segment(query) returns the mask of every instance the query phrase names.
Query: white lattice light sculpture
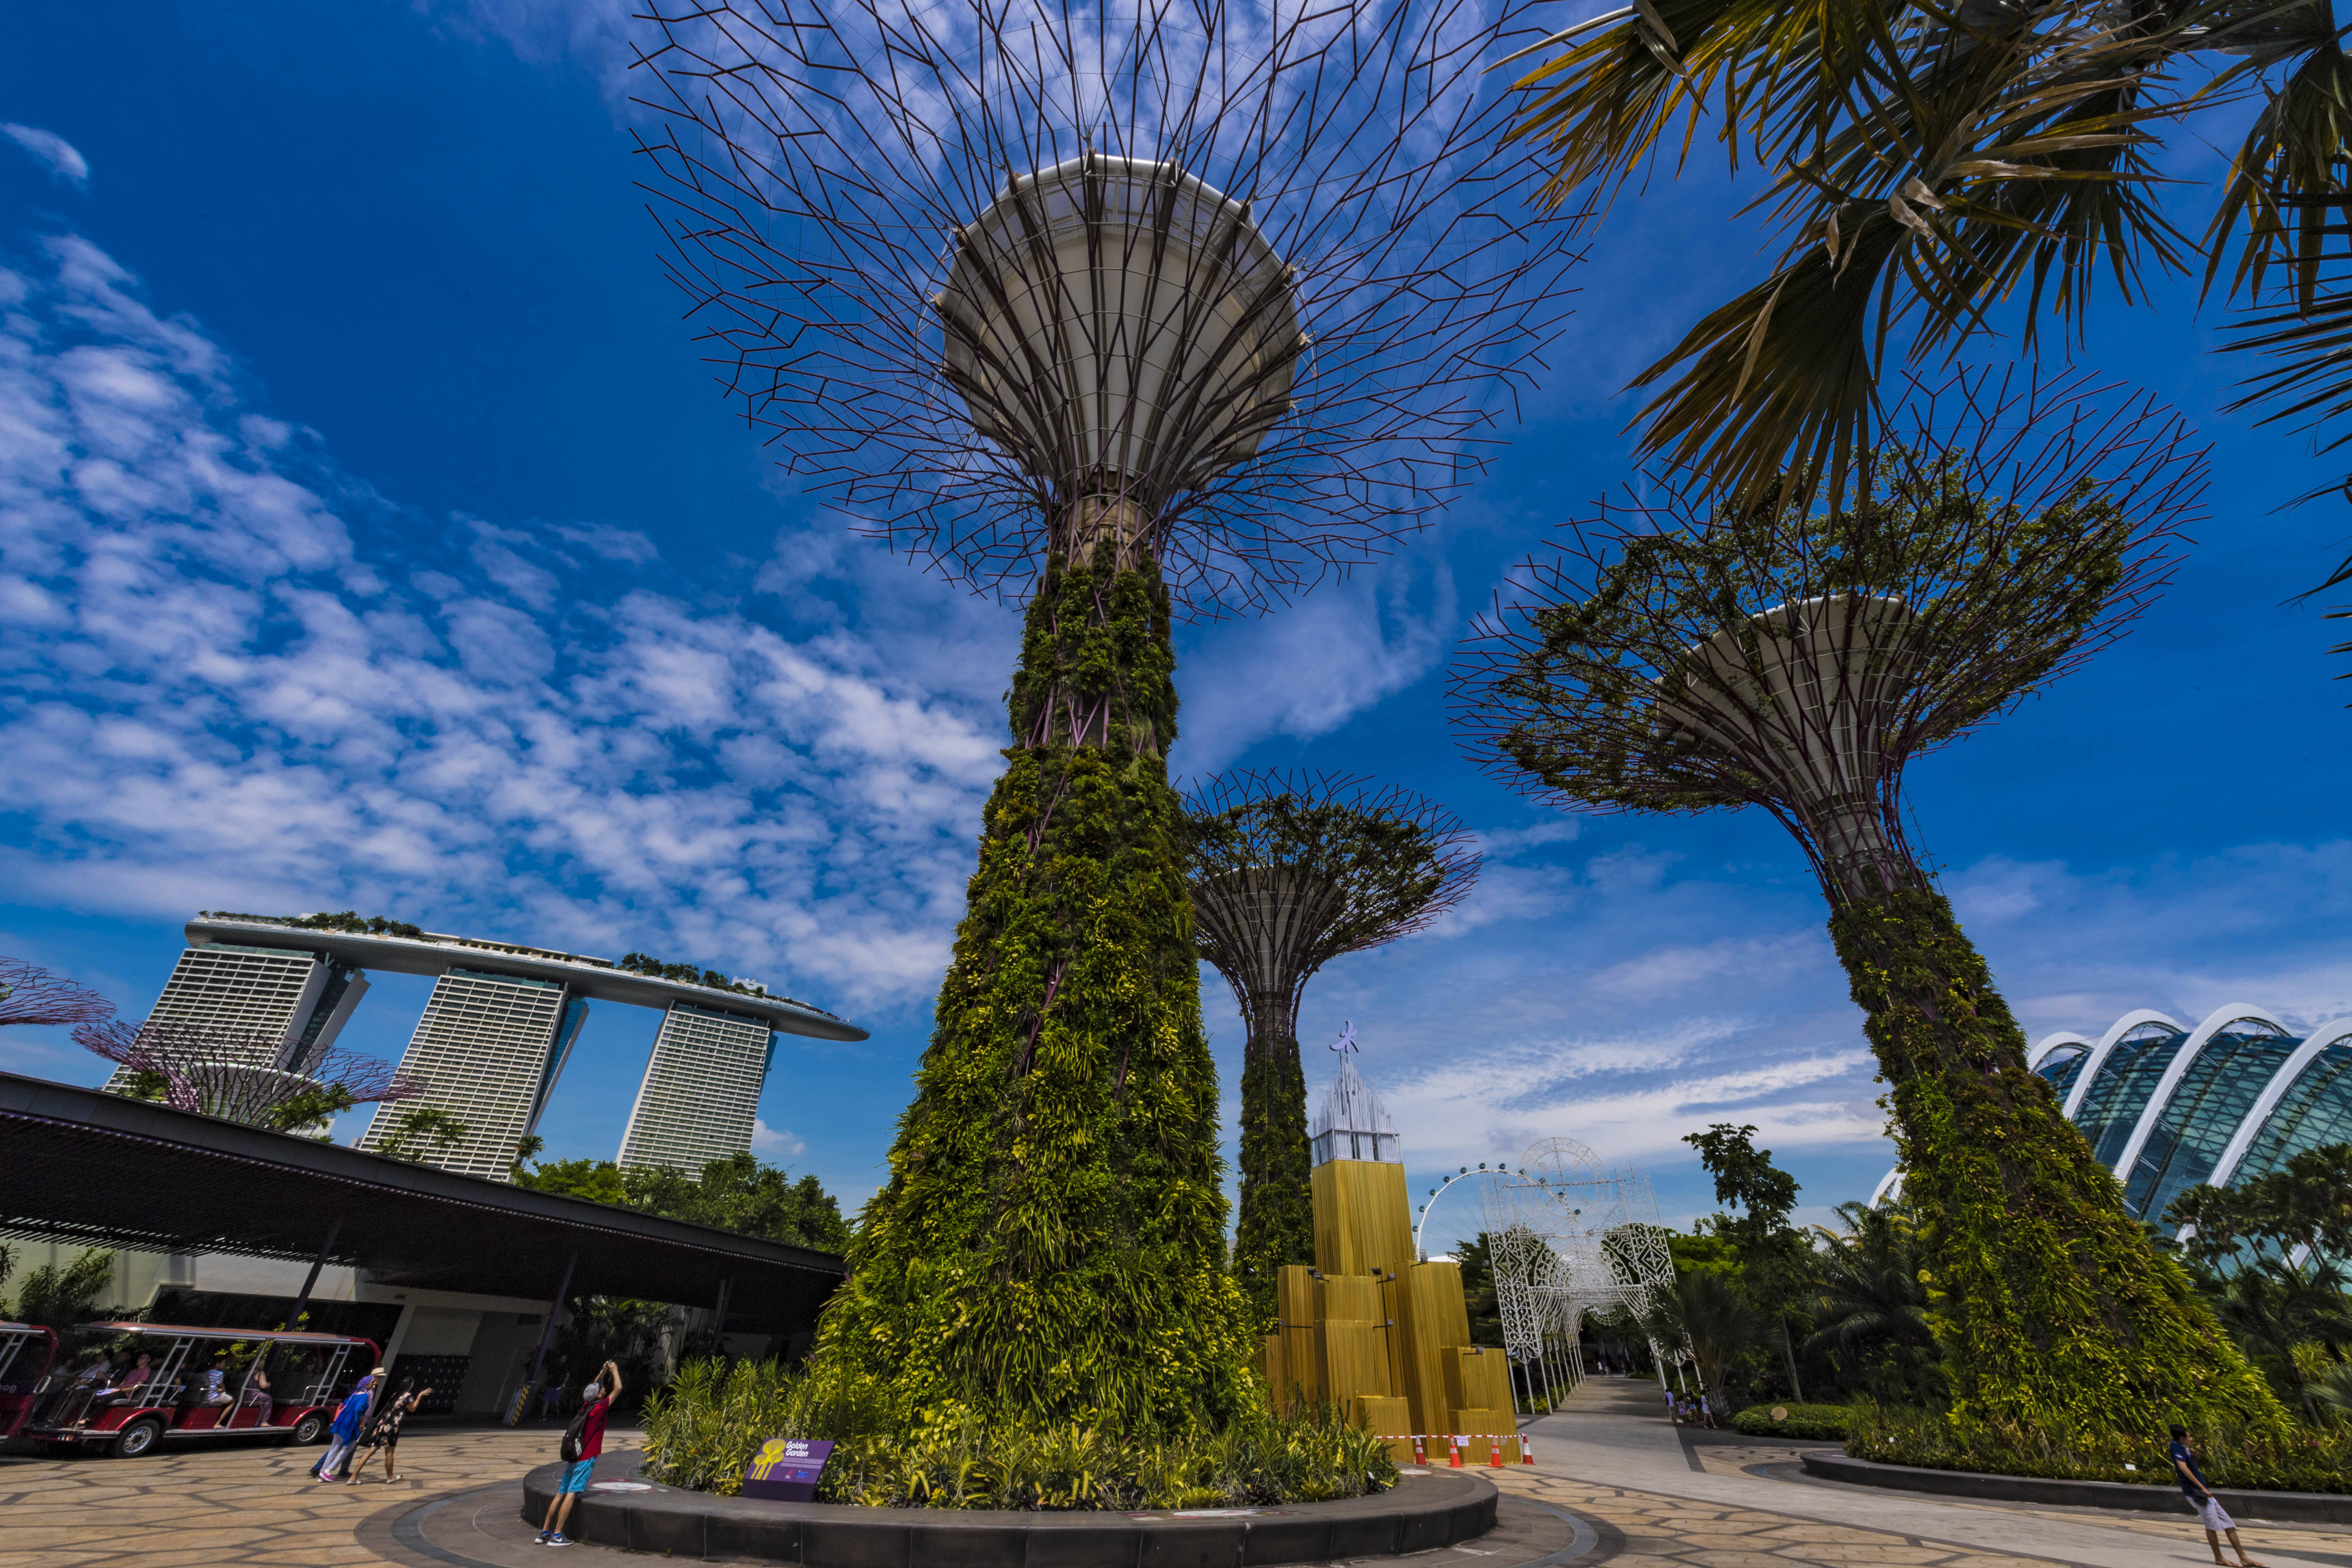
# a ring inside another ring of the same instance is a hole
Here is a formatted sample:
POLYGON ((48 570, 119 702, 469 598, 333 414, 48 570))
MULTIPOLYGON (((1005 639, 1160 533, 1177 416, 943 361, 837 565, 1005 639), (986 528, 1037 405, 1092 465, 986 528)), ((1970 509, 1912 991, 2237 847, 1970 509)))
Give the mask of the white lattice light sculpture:
MULTIPOLYGON (((1587 1311, 1626 1307, 1639 1321, 1649 1319, 1655 1292, 1672 1288, 1675 1276, 1648 1175, 1633 1168, 1607 1164, 1590 1148, 1571 1139, 1550 1139, 1531 1146, 1516 1169, 1486 1173, 1480 1184, 1489 1258, 1507 1350, 1516 1362, 1538 1361, 1546 1340, 1555 1333, 1573 1342, 1587 1311)), ((1652 1350, 1663 1362, 1686 1359, 1686 1347, 1664 1348, 1653 1340, 1652 1350)))

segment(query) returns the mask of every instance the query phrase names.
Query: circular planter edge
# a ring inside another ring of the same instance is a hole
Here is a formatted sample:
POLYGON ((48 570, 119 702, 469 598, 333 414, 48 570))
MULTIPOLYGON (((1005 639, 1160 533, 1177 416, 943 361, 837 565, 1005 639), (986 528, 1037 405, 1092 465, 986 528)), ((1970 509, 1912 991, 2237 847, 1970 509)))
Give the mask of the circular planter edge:
MULTIPOLYGON (((2194 1512, 2175 1486, 2042 1478, 1948 1470, 1886 1464, 1832 1452, 1810 1452, 1801 1457, 1804 1472, 1818 1479, 1938 1495, 2188 1515, 2194 1512)), ((2352 1495, 2215 1489, 2214 1495, 2227 1510, 2239 1519, 2305 1523, 2352 1523, 2352 1495)))
MULTIPOLYGON (((1440 1470, 1372 1497, 1269 1508, 1237 1518, 1178 1518, 1160 1510, 1141 1518, 1117 1511, 1050 1513, 986 1510, 874 1509, 730 1498, 663 1487, 650 1491, 589 1491, 572 1505, 566 1533, 600 1545, 695 1559, 725 1558, 825 1568, 1233 1568, 1407 1554, 1471 1541, 1495 1528, 1498 1490, 1474 1473, 1440 1470)), ((535 1527, 544 1519, 562 1465, 531 1470, 523 1482, 522 1517, 535 1527)), ((639 1462, 632 1456, 599 1479, 636 1479, 639 1462)))

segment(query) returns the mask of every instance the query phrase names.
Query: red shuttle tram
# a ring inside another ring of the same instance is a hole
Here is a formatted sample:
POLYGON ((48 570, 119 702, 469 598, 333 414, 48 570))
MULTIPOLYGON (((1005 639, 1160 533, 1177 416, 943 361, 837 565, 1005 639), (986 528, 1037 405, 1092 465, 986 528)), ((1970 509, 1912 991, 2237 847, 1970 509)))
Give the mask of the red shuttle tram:
POLYGON ((31 1414, 37 1390, 41 1387, 55 1357, 58 1342, 56 1334, 46 1327, 0 1321, 0 1441, 15 1436, 31 1414))
MULTIPOLYGON (((163 1443, 276 1436, 280 1442, 312 1443, 321 1439, 339 1403, 379 1361, 379 1347, 372 1340, 323 1333, 186 1327, 128 1321, 81 1324, 80 1335, 107 1337, 100 1362, 51 1372, 29 1400, 29 1417, 17 1416, 23 1435, 61 1452, 80 1451, 130 1458, 148 1453, 163 1443)), ((0 1429, 5 1429, 6 1395, 0 1393, 0 1429)))

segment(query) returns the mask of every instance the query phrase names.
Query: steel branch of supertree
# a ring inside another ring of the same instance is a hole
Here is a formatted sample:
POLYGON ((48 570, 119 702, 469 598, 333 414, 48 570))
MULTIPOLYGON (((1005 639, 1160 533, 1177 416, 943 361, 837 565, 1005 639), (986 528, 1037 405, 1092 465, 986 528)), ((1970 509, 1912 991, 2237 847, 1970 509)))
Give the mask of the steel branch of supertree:
POLYGON ((1468 896, 1481 864, 1475 837, 1452 812, 1422 795, 1396 787, 1375 789, 1357 775, 1238 770, 1194 787, 1186 799, 1194 930, 1202 953, 1232 984, 1253 1035, 1290 1033, 1303 985, 1322 965, 1343 954, 1378 946, 1425 929, 1468 896))
POLYGON ((729 394, 785 451, 784 466, 870 532, 977 589, 1024 597, 1054 552, 1116 541, 1122 559, 1152 556, 1184 614, 1264 608, 1381 553, 1485 469, 1561 319, 1578 227, 1525 206, 1541 171, 1528 149, 1500 153, 1512 100, 1486 63, 1542 35, 1537 0, 1360 0, 1308 11, 1214 0, 1146 0, 1121 10, 965 0, 917 8, 885 0, 749 0, 646 16, 657 37, 639 60, 664 134, 639 141, 671 270, 729 394))
POLYGON ((2180 416, 2148 396, 2073 372, 2053 378, 1974 370, 1910 385, 1850 508, 1727 507, 1696 478, 1669 471, 1568 528, 1557 554, 1524 564, 1466 642, 1454 668, 1454 716, 1467 748, 1506 784, 1554 803, 1597 809, 1683 811, 1756 804, 1770 811, 1802 844, 1833 907, 1919 882, 1923 874, 1903 829, 1900 784, 1909 759, 1958 741, 2119 637, 2171 577, 2184 531, 2200 512, 2208 475, 2206 454, 2180 416))
POLYGON ((276 1065, 286 1053, 279 1036, 227 1031, 199 1026, 152 1023, 137 1026, 114 1021, 81 1025, 72 1037, 88 1050, 132 1071, 152 1073, 162 1079, 165 1104, 249 1125, 270 1126, 286 1108, 335 1090, 351 1105, 410 1099, 425 1091, 426 1080, 377 1059, 331 1047, 306 1057, 298 1068, 276 1065))
POLYGON ((98 993, 43 967, 18 958, 0 956, 0 1025, 55 1026, 95 1023, 113 1016, 114 1005, 98 993))

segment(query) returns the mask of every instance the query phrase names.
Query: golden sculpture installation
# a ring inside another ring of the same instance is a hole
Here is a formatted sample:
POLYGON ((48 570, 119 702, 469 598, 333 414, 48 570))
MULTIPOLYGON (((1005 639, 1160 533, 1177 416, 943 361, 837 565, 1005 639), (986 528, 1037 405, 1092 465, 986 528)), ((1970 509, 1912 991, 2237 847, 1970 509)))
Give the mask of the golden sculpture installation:
POLYGON ((1460 1267, 1453 1259, 1416 1262, 1405 1173, 1392 1121, 1345 1053, 1339 1076, 1316 1121, 1310 1180, 1316 1263, 1279 1270, 1277 1331, 1265 1337, 1259 1368, 1285 1408, 1301 1400, 1328 1400, 1342 1408, 1360 1427, 1391 1438, 1391 1451, 1401 1463, 1413 1462, 1416 1434, 1432 1461, 1443 1463, 1455 1437, 1464 1438, 1463 1463, 1493 1463, 1492 1442, 1502 1441, 1502 1463, 1520 1459, 1507 1358, 1502 1349, 1472 1345, 1460 1267))

